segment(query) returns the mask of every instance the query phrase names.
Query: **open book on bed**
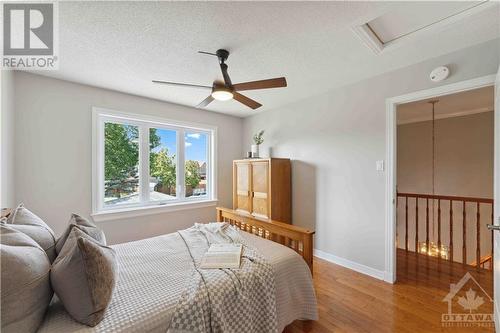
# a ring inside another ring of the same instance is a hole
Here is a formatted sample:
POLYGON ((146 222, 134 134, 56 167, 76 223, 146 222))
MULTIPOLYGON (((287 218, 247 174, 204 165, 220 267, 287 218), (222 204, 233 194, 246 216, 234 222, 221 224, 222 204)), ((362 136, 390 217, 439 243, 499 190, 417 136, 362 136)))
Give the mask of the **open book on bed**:
POLYGON ((228 268, 238 268, 240 267, 242 248, 242 244, 222 243, 224 244, 212 244, 207 251, 201 261, 200 268, 205 269, 228 268))

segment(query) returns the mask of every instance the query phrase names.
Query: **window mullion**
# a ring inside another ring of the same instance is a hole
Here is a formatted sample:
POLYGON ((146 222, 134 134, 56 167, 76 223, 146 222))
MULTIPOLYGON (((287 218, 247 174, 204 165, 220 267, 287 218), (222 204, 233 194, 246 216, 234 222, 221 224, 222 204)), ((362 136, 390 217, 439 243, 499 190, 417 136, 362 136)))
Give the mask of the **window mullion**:
POLYGON ((212 149, 213 145, 212 144, 212 135, 210 134, 211 135, 207 135, 207 142, 206 153, 207 159, 206 164, 207 162, 206 173, 206 192, 207 196, 209 199, 213 199, 214 195, 213 194, 213 182, 215 177, 212 176, 212 170, 213 164, 212 153, 213 155, 212 149))
POLYGON ((185 144, 184 139, 185 135, 184 133, 184 129, 179 129, 177 133, 177 152, 178 152, 176 169, 177 187, 178 198, 181 200, 185 200, 185 174, 184 170, 185 160, 185 144))
POLYGON ((139 186, 140 196, 140 203, 146 204, 150 201, 149 180, 149 168, 150 170, 149 161, 149 127, 143 124, 139 128, 139 140, 140 144, 139 149, 139 180, 140 188, 139 186))
POLYGON ((98 187, 98 209, 100 210, 104 207, 105 189, 105 123, 103 119, 99 119, 98 124, 98 139, 99 137, 98 144, 98 156, 97 158, 99 162, 98 171, 98 177, 99 182, 98 187))

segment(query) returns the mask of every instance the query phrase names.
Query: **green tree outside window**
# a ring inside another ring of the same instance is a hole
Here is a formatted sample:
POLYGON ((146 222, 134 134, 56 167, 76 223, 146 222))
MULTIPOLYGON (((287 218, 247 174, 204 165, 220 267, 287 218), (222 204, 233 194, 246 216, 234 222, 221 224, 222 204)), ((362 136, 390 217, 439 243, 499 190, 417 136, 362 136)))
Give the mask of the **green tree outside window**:
POLYGON ((185 182, 186 186, 190 186, 191 188, 195 188, 199 185, 201 178, 199 170, 200 168, 199 164, 197 161, 189 160, 185 162, 185 182))

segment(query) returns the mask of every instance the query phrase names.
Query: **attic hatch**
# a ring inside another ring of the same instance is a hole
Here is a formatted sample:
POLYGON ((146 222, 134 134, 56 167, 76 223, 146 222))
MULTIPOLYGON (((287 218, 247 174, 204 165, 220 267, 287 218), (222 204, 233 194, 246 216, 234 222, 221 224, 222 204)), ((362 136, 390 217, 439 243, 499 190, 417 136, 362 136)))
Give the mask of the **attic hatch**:
POLYGON ((378 54, 388 47, 397 44, 406 39, 412 38, 420 34, 433 32, 440 28, 463 19, 487 8, 491 7, 495 3, 487 1, 433 2, 408 2, 396 8, 361 25, 354 27, 353 30, 372 51, 378 54))

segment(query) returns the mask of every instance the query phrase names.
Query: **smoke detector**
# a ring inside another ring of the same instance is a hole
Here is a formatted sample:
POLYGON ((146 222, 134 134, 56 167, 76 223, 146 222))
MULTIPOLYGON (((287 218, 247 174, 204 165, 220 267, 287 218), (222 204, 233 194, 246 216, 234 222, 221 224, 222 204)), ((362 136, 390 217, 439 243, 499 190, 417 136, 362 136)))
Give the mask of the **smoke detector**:
POLYGON ((440 66, 431 71, 430 76, 431 81, 435 82, 439 82, 444 80, 448 77, 450 72, 447 66, 440 66))

